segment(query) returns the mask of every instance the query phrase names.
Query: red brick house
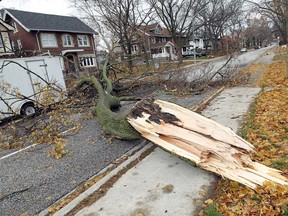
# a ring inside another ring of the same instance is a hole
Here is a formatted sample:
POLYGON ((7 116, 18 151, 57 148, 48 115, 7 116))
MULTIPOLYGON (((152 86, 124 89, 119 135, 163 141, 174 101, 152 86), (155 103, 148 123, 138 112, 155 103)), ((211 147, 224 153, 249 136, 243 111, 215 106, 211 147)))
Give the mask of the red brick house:
MULTIPOLYGON (((175 50, 175 44, 172 39, 171 34, 168 29, 163 27, 157 23, 152 24, 139 26, 137 32, 134 33, 134 37, 133 42, 131 49, 133 56, 140 56, 144 53, 148 53, 148 59, 167 60, 176 60, 177 58, 175 50)), ((120 55, 124 53, 122 45, 120 40, 114 50, 114 52, 120 55)), ((120 57, 117 61, 121 61, 120 57)))
POLYGON ((140 26, 139 30, 141 35, 142 33, 142 37, 147 38, 149 42, 149 48, 151 55, 152 58, 164 58, 172 60, 176 60, 177 58, 176 54, 175 53, 175 45, 172 39, 171 34, 168 29, 167 29, 163 27, 159 24, 157 23, 156 23, 144 26, 140 26))
POLYGON ((18 56, 28 56, 48 54, 65 56, 64 57, 66 73, 78 71, 81 69, 96 67, 95 50, 94 39, 93 35, 97 34, 96 32, 76 17, 54 15, 30 12, 22 11, 11 9, 3 9, 3 20, 14 27, 14 31, 10 33, 11 42, 15 53, 18 56))

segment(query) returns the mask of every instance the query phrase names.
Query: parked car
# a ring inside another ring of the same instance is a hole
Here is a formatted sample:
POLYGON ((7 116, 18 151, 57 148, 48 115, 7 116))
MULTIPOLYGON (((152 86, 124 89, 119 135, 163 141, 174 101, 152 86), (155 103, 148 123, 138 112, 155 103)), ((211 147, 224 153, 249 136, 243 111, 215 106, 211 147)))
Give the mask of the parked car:
POLYGON ((262 47, 259 45, 254 47, 256 49, 260 49, 262 47))
POLYGON ((201 51, 201 56, 207 56, 207 55, 206 51, 201 51))
MULTIPOLYGON (((183 53, 182 56, 185 57, 193 57, 194 55, 194 51, 187 51, 183 53)), ((201 57, 202 56, 201 53, 195 52, 196 57, 201 57)))
POLYGON ((247 48, 243 48, 239 51, 242 53, 247 52, 247 48))

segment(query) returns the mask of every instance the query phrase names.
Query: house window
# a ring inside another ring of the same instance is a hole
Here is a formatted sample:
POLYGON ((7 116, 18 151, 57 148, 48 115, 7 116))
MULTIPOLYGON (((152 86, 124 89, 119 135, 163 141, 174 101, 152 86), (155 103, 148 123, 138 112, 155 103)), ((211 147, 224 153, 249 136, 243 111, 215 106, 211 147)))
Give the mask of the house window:
POLYGON ((164 37, 156 37, 156 43, 163 42, 167 41, 166 40, 166 38, 164 37))
POLYGON ((14 51, 15 49, 15 45, 14 41, 11 42, 12 48, 14 51))
POLYGON ((4 46, 3 40, 1 35, 0 40, 0 48, 3 48, 4 46))
POLYGON ((62 35, 62 42, 64 47, 72 47, 73 45, 73 43, 71 35, 62 35))
POLYGON ((137 52, 137 48, 138 50, 137 45, 132 45, 131 50, 133 52, 137 52))
POLYGON ((154 37, 152 38, 151 39, 152 44, 155 44, 156 42, 155 38, 154 37))
POLYGON ((17 40, 18 49, 21 50, 22 48, 22 43, 20 39, 17 40))
POLYGON ((81 57, 79 58, 80 62, 80 67, 94 67, 96 64, 95 57, 91 56, 87 56, 85 57, 81 57))
POLYGON ((41 35, 41 39, 42 47, 58 47, 57 44, 56 38, 54 34, 46 33, 42 33, 41 35))
POLYGON ((160 28, 156 28, 155 30, 155 34, 161 34, 161 29, 160 28))
POLYGON ((160 47, 158 48, 152 49, 152 54, 156 54, 163 53, 164 52, 162 47, 160 47))
POLYGON ((78 40, 78 45, 81 46, 89 46, 89 42, 88 37, 87 35, 79 35, 77 36, 78 40))
POLYGON ((12 23, 13 29, 14 27, 13 33, 17 33, 18 31, 17 25, 16 22, 14 22, 12 23))

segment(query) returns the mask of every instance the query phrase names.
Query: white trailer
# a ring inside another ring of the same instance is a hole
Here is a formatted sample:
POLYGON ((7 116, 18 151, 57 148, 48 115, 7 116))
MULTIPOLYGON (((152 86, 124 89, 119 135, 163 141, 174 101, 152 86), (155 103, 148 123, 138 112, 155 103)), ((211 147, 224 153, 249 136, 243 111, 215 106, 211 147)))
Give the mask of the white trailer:
MULTIPOLYGON (((42 56, 37 57, 18 58, 8 59, 0 59, 0 120, 4 118, 13 116, 14 115, 33 115, 36 111, 36 103, 39 98, 39 94, 37 93, 39 85, 46 85, 56 81, 58 86, 62 91, 66 91, 65 81, 63 75, 64 63, 62 57, 42 56), (21 95, 18 98, 14 95, 21 95)), ((55 102, 58 100, 55 97, 55 102)))

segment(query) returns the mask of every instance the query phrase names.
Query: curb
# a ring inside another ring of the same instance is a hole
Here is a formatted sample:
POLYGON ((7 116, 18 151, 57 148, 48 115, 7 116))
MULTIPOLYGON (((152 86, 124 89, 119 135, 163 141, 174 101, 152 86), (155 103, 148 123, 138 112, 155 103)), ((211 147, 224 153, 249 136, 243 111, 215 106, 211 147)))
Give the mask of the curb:
MULTIPOLYGON (((102 178, 96 183, 83 192, 78 196, 62 208, 54 213, 52 214, 55 215, 61 216, 68 213, 73 209, 83 200, 96 191, 107 181, 114 176, 121 170, 127 166, 127 165, 133 161, 137 160, 140 155, 147 150, 153 147, 153 143, 146 143, 149 141, 143 140, 140 144, 136 146, 125 154, 119 158, 114 161, 120 160, 124 158, 129 157, 129 158, 125 160, 119 165, 115 168, 112 167, 116 166, 112 163, 114 162, 111 163, 89 179, 88 180, 95 178, 99 176, 104 175, 104 177, 102 178), (111 170, 112 168, 112 171, 108 171, 111 170)), ((61 198, 44 210, 37 215, 41 216, 52 215, 49 211, 50 208, 54 205, 59 203, 70 195, 77 190, 78 187, 61 198)))
POLYGON ((195 105, 192 109, 193 112, 202 111, 208 103, 212 100, 226 88, 226 86, 222 86, 221 88, 217 89, 208 96, 205 98, 199 103, 195 105))

